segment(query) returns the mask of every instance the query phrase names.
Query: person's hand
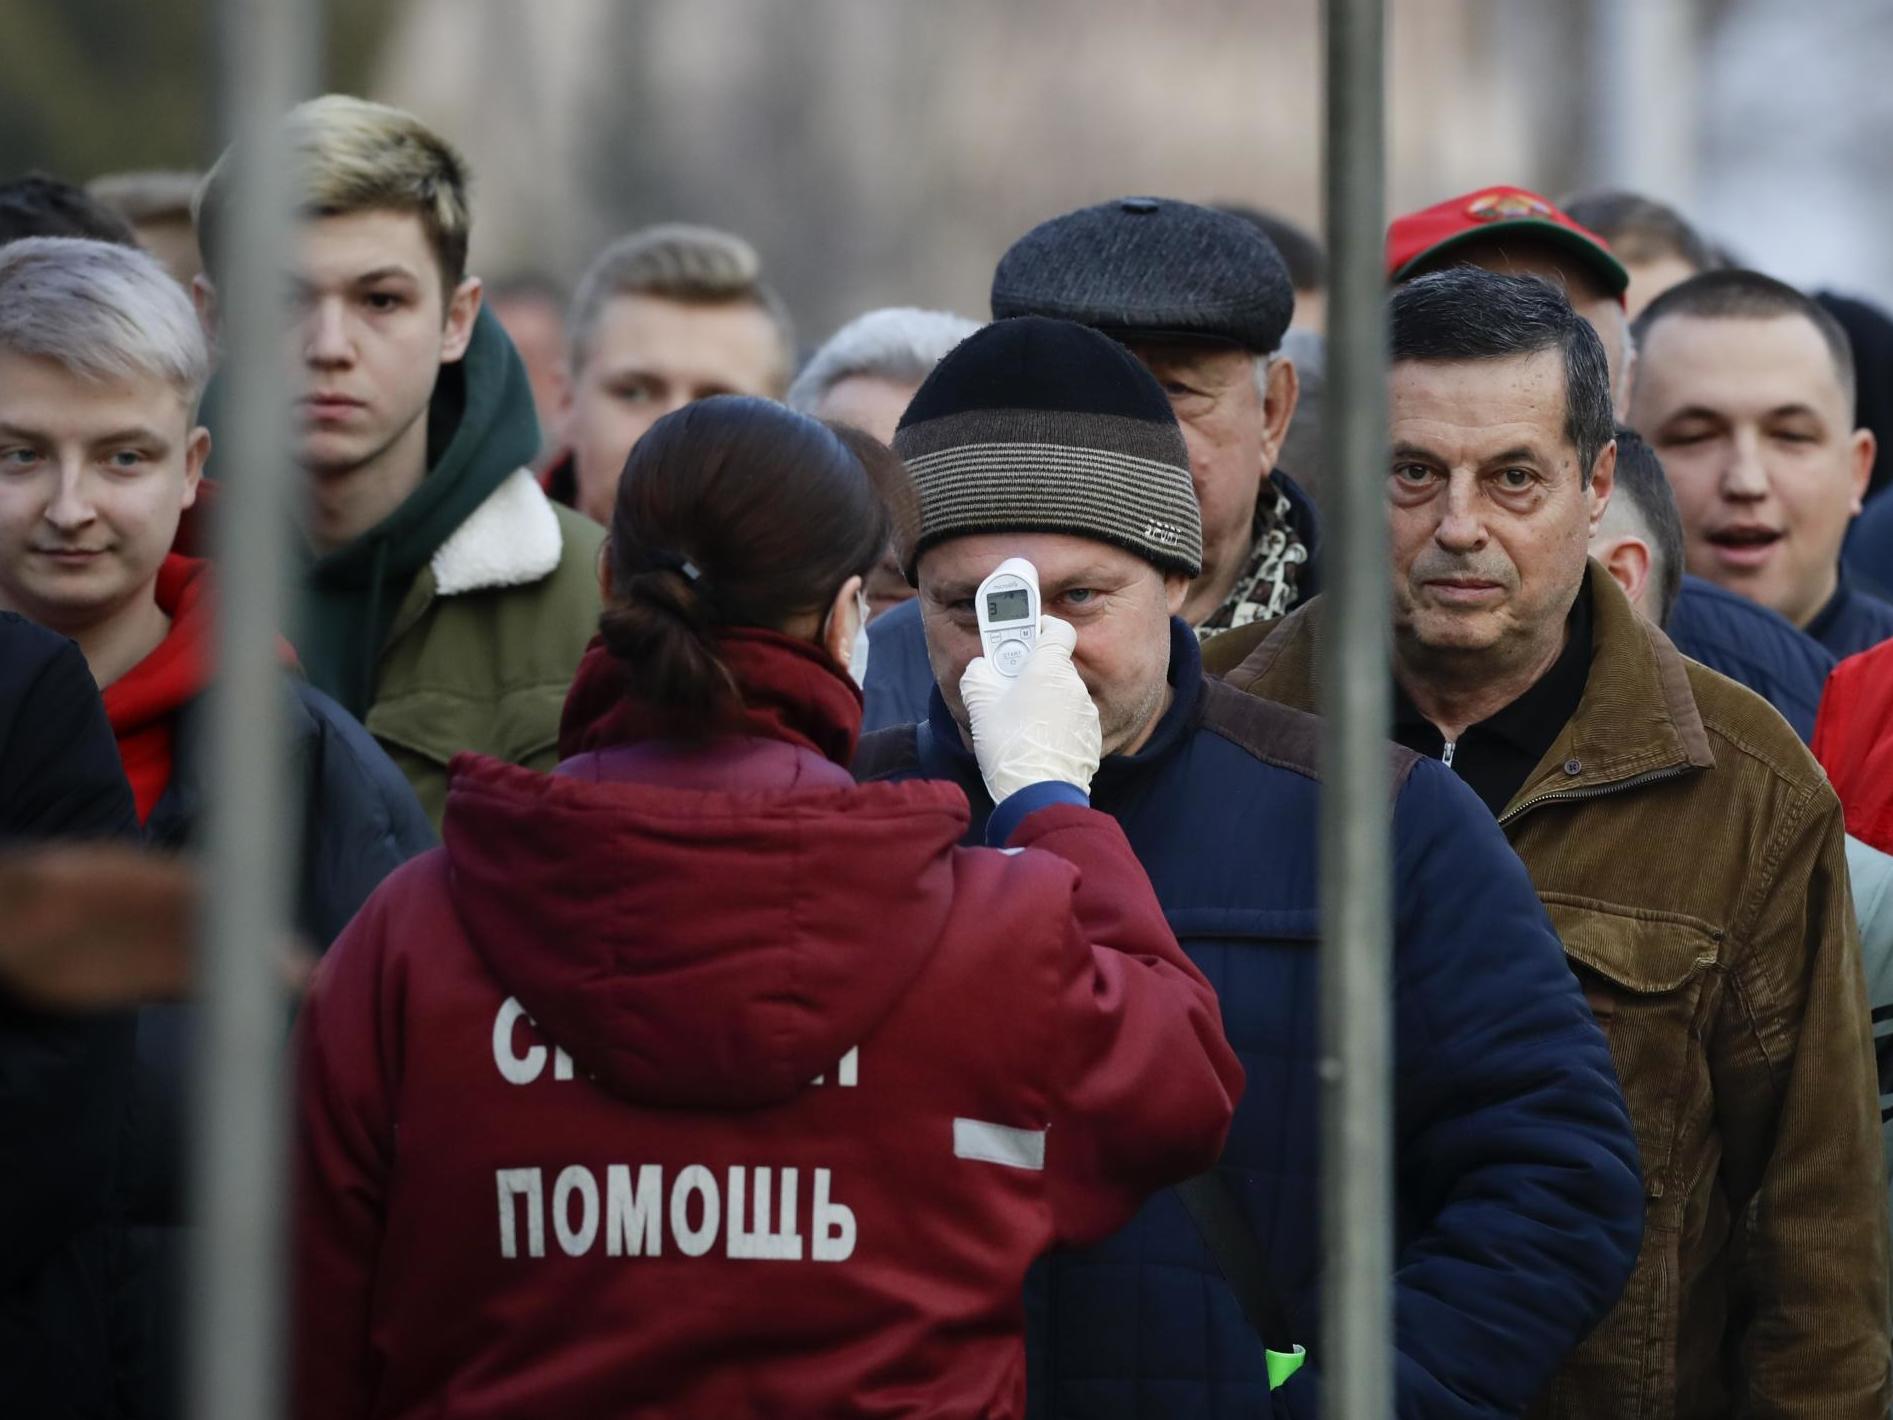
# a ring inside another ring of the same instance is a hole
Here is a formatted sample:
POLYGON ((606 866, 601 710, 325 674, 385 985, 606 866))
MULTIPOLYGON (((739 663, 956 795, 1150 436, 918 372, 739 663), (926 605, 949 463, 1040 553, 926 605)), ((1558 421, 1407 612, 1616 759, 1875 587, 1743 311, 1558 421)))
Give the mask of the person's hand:
POLYGON ((81 843, 43 846, 0 855, 0 989, 41 1008, 84 1011, 175 999, 189 989, 199 898, 197 877, 179 861, 116 843, 81 843))
POLYGON ((1101 730, 1096 708, 1071 659, 1077 636, 1070 624, 1049 615, 1041 618, 1038 644, 1015 679, 1000 674, 983 655, 969 663, 959 685, 981 774, 995 804, 1029 785, 1053 781, 1067 783, 1087 793, 1101 756, 1101 730))

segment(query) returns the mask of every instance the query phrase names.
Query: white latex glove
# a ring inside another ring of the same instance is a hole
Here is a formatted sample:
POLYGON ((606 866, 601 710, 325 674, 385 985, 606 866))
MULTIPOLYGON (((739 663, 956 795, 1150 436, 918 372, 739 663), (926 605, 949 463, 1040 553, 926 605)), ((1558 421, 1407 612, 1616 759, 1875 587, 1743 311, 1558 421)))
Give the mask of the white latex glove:
POLYGON ((1096 707, 1071 660, 1077 634, 1070 624, 1049 615, 1041 617, 1038 643, 1017 677, 1002 676, 984 656, 974 659, 963 673, 960 688, 982 777, 995 804, 1029 785, 1051 781, 1067 782, 1086 794, 1101 757, 1101 731, 1096 707))

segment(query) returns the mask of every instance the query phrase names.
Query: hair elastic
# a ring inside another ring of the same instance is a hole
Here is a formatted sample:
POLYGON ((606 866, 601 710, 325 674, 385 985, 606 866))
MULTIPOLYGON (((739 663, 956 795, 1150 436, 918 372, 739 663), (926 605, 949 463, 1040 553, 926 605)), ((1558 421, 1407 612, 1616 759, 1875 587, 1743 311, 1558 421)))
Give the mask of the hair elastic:
POLYGON ((664 570, 678 572, 694 585, 701 579, 701 571, 693 562, 679 554, 661 549, 650 549, 645 552, 644 559, 648 570, 664 570))

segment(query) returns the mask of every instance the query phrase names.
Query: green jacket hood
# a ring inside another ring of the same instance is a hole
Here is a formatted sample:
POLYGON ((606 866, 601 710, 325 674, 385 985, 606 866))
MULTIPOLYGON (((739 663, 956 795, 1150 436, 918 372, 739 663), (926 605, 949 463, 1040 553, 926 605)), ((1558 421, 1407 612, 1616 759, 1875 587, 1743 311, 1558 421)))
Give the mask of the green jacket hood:
POLYGON ((309 563, 307 606, 297 646, 312 679, 359 716, 373 699, 376 663, 393 616, 413 578, 455 531, 514 471, 529 464, 539 451, 540 435, 524 364, 496 318, 483 305, 462 360, 442 366, 428 413, 428 472, 418 487, 383 521, 350 543, 309 563))

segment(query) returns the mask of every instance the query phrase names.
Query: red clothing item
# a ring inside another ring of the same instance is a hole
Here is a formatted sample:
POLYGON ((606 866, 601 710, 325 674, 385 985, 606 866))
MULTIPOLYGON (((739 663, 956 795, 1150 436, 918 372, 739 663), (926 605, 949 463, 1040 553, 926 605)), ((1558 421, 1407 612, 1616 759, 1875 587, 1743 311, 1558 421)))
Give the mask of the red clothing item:
POLYGON ((177 711, 207 688, 211 672, 212 613, 208 595, 208 564, 173 553, 167 556, 158 573, 155 591, 157 605, 172 620, 168 633, 153 651, 101 693, 134 796, 140 823, 145 824, 170 783, 177 711))
POLYGON ((1884 852, 1893 852, 1893 640, 1841 661, 1828 678, 1818 712, 1811 750, 1826 770, 1842 803, 1848 832, 1884 852))
POLYGON ((817 650, 757 634, 734 657, 750 704, 769 702, 780 736, 729 736, 702 747, 652 741, 594 749, 546 776, 470 755, 453 763, 443 846, 392 876, 325 958, 299 1024, 296 1412, 301 1417, 709 1416, 1019 1416, 1024 1405, 1021 1280, 1030 1261, 1057 1243, 1095 1240, 1122 1224, 1150 1192, 1207 1168, 1218 1155, 1241 1082, 1210 988, 1180 951, 1121 832, 1109 817, 1066 803, 1028 815, 1009 854, 958 847, 969 817, 962 792, 941 782, 860 786, 808 744, 853 738, 859 703, 817 650), (842 693, 796 694, 819 671, 842 693))

